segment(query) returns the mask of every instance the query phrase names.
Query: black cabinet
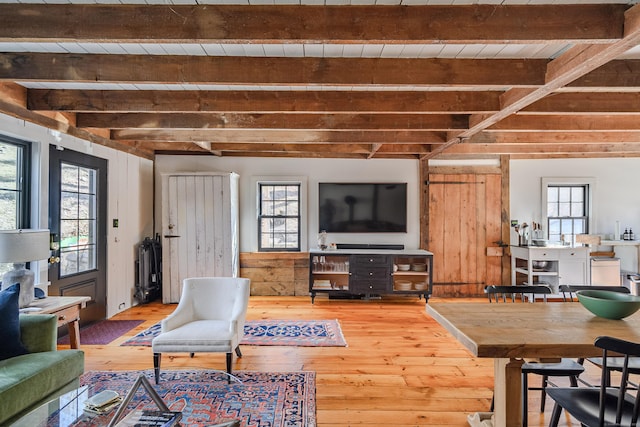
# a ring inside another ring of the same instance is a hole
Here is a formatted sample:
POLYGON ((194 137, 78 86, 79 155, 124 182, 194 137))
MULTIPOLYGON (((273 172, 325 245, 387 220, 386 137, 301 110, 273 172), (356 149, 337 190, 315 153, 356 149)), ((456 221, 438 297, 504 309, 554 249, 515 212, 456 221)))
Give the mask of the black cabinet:
POLYGON ((373 294, 387 293, 390 289, 389 284, 392 271, 392 261, 390 256, 382 255, 350 255, 350 288, 352 292, 364 294, 369 297, 373 294))
POLYGON ((313 303, 317 293, 326 293, 331 298, 361 298, 368 299, 390 294, 401 295, 399 294, 416 295, 427 302, 432 290, 433 254, 427 251, 421 250, 335 250, 331 251, 310 251, 309 292, 313 303))

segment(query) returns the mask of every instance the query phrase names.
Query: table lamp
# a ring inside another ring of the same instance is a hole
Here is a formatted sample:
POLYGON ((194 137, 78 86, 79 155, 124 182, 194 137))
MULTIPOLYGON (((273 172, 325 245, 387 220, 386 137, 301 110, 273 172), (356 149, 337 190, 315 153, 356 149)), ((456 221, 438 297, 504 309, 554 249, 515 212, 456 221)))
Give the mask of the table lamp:
POLYGON ((23 308, 29 305, 34 299, 34 280, 35 276, 34 272, 25 268, 25 263, 46 259, 50 256, 49 241, 49 230, 45 229, 20 229, 16 230, 0 230, 0 263, 13 263, 13 270, 9 270, 2 278, 2 290, 16 283, 20 283, 19 307, 23 308))

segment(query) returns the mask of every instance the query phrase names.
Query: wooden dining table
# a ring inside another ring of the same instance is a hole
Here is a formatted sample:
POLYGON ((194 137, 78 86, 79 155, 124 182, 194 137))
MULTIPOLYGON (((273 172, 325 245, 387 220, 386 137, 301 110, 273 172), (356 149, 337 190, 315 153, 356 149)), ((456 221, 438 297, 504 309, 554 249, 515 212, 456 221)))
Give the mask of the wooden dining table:
POLYGON ((603 351, 595 347, 594 342, 597 337, 607 335, 640 343, 640 311, 622 320, 611 320, 597 317, 585 309, 579 302, 519 303, 514 304, 437 302, 430 301, 426 307, 427 313, 446 329, 476 357, 494 358, 494 426, 522 426, 521 387, 521 367, 524 360, 558 361, 562 356, 571 358, 601 356, 603 351))

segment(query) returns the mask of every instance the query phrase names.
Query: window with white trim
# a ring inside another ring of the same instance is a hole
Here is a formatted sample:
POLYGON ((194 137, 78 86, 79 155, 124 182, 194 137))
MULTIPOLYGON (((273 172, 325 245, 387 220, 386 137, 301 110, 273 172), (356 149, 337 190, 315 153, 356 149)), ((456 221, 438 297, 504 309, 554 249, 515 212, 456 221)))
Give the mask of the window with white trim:
POLYGON ((272 183, 258 182, 258 251, 301 251, 301 183, 272 183))
MULTIPOLYGON (((31 147, 30 143, 5 136, 0 135, 0 229, 5 230, 29 228, 30 208, 30 199, 29 195, 30 183, 30 159, 31 147)), ((0 264, 0 277, 11 268, 11 263, 0 264)))
POLYGON ((552 242, 574 242, 576 234, 589 234, 590 225, 593 220, 591 213, 591 208, 593 197, 594 182, 590 179, 580 178, 574 178, 552 179, 543 179, 543 190, 544 204, 543 209, 547 230, 547 239, 552 242))

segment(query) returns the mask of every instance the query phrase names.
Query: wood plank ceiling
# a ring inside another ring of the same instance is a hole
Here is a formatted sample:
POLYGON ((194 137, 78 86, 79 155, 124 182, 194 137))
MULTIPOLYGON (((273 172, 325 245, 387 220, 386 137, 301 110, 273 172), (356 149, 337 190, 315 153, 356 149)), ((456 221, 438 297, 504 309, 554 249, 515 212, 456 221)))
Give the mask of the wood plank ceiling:
POLYGON ((204 4, 195 0, 140 4, 135 1, 72 0, 64 4, 0 0, 0 112, 151 159, 155 153, 199 153, 222 156, 322 157, 353 158, 481 158, 507 154, 515 158, 640 156, 640 6, 634 1, 533 1, 325 0, 227 1, 204 4))

